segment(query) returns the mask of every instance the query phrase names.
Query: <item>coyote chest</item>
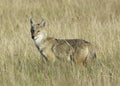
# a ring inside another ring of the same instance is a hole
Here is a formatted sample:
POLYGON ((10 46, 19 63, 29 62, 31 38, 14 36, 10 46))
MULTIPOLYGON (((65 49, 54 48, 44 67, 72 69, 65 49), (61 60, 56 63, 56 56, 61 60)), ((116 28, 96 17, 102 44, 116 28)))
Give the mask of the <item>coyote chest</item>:
POLYGON ((42 31, 37 37, 36 36, 34 41, 36 46, 39 50, 43 50, 45 48, 45 44, 43 44, 43 41, 46 37, 46 33, 45 35, 42 31))

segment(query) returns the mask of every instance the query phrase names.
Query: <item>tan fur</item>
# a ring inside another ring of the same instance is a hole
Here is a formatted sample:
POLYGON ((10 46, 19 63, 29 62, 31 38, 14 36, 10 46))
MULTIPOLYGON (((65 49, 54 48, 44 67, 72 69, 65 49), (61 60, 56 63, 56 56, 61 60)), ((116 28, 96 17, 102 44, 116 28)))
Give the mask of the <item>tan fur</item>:
POLYGON ((96 52, 95 52, 93 47, 92 44, 84 40, 80 39, 61 39, 51 38, 47 36, 47 32, 46 32, 44 27, 45 25, 45 21, 40 22, 42 23, 34 24, 34 23, 32 19, 30 20, 31 24, 31 34, 32 38, 36 44, 36 46, 41 54, 45 60, 45 61, 54 62, 58 59, 64 61, 71 61, 77 64, 87 64, 85 63, 89 60, 87 59, 95 59, 96 57, 96 52))

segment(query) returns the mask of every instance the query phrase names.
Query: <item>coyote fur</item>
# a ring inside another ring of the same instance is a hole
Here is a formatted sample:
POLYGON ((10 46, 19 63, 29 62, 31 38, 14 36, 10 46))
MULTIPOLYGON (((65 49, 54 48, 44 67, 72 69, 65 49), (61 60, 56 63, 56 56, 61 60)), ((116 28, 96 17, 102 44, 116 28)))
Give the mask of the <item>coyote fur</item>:
POLYGON ((54 62, 58 59, 64 61, 71 61, 75 63, 80 64, 82 63, 83 65, 86 64, 87 61, 91 59, 92 60, 96 58, 96 53, 93 46, 90 42, 80 39, 58 39, 51 37, 47 36, 46 27, 45 29, 46 24, 45 20, 43 20, 39 23, 35 23, 31 17, 30 21, 31 27, 31 36, 34 41, 35 44, 45 62, 54 62))

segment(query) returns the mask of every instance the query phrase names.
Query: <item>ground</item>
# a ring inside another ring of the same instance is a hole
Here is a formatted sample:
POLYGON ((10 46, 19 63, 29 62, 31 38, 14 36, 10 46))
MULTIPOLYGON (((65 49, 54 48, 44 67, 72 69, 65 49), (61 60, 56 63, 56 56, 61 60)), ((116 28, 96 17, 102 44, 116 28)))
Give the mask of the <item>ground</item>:
POLYGON ((119 86, 120 82, 120 73, 119 69, 120 61, 120 6, 120 1, 118 0, 60 0, 4 0, 0 0, 0 58, 0 85, 3 86, 62 86, 115 86, 119 86), (40 21, 43 17, 47 21, 47 25, 46 30, 47 28, 48 35, 57 38, 79 38, 84 39, 92 43, 96 47, 97 55, 97 59, 94 64, 90 64, 86 67, 81 66, 62 62, 57 62, 54 64, 45 64, 41 61, 41 57, 39 53, 34 44, 33 40, 31 39, 30 28, 30 22, 29 20, 32 16, 36 22, 40 21))

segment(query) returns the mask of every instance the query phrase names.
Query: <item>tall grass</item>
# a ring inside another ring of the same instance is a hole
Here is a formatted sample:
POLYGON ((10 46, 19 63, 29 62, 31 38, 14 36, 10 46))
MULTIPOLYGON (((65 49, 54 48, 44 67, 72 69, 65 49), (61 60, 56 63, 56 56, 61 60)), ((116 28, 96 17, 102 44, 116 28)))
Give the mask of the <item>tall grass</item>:
POLYGON ((61 0, 0 0, 0 86, 119 86, 120 82, 120 71, 119 67, 120 63, 120 1, 118 0, 61 0), (97 59, 94 65, 90 64, 87 68, 77 65, 71 65, 68 63, 58 62, 54 64, 44 64, 41 60, 39 53, 35 47, 30 35, 30 27, 29 18, 32 17, 38 22, 43 18, 48 22, 46 28, 48 32, 49 36, 60 38, 79 38, 84 39, 93 43, 96 47, 97 55, 97 59))

